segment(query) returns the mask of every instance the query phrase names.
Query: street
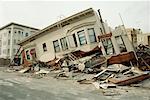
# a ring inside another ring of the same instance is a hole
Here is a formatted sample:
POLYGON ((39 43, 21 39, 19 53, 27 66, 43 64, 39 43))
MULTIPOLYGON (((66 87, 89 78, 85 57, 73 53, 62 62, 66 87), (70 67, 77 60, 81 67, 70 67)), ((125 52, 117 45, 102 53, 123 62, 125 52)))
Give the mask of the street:
MULTIPOLYGON (((128 86, 106 89, 101 89, 97 90, 91 83, 90 85, 82 84, 82 85, 78 83, 74 80, 62 80, 56 79, 48 75, 44 77, 39 79, 28 77, 28 74, 24 74, 24 75, 17 72, 12 72, 10 73, 0 70, 0 100, 150 100, 150 90, 149 88, 135 87, 126 87, 128 86)), ((148 82, 150 81, 148 80, 147 80, 148 82)))

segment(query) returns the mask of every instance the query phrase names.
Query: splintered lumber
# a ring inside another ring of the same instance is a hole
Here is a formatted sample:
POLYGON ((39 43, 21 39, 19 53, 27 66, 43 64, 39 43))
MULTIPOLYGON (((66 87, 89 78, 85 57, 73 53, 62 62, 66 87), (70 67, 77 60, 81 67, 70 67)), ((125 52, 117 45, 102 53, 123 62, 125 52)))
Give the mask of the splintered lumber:
POLYGON ((102 74, 106 71, 108 70, 106 69, 104 69, 104 70, 94 76, 94 78, 96 78, 102 74))
POLYGON ((81 84, 91 84, 95 81, 93 80, 89 80, 84 79, 76 81, 79 82, 81 84))
POLYGON ((139 82, 144 80, 150 78, 150 74, 143 74, 139 75, 127 78, 124 79, 120 78, 112 78, 108 80, 113 83, 121 86, 126 85, 130 85, 130 84, 139 82))
POLYGON ((23 73, 24 73, 31 69, 31 67, 26 67, 18 72, 23 73))
POLYGON ((100 84, 99 86, 104 89, 111 88, 116 88, 116 85, 111 83, 102 83, 104 84, 100 84))
POLYGON ((112 58, 109 58, 107 62, 109 64, 107 65, 116 64, 129 63, 131 61, 136 61, 136 59, 134 53, 135 52, 125 52, 127 53, 123 53, 116 55, 110 57, 112 58))

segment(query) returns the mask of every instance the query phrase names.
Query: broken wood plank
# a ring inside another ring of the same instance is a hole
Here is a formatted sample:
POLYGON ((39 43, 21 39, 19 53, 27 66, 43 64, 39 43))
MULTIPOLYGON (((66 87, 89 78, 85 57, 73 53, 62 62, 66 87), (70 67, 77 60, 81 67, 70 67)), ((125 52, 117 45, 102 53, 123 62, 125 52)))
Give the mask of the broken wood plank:
POLYGON ((31 67, 26 67, 18 72, 23 73, 24 73, 31 69, 31 67))
POLYGON ((94 76, 94 78, 96 78, 102 74, 106 71, 108 70, 106 69, 104 69, 104 70, 94 76))
POLYGON ((121 86, 126 85, 130 85, 130 84, 139 82, 144 80, 150 78, 150 74, 141 74, 143 75, 139 75, 127 78, 123 79, 112 78, 108 80, 113 83, 121 86))

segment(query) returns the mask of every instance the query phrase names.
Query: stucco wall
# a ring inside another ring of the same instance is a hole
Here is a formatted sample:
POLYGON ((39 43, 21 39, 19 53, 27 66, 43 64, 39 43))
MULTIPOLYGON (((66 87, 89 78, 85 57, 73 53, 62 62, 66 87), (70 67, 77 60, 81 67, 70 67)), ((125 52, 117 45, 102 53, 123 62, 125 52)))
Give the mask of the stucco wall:
POLYGON ((97 20, 95 15, 90 17, 89 17, 81 20, 72 24, 70 24, 64 27, 59 27, 61 28, 55 31, 51 32, 50 32, 47 34, 31 42, 24 46, 24 47, 28 45, 36 44, 36 51, 37 57, 39 60, 48 61, 54 59, 55 55, 58 57, 59 57, 63 54, 71 51, 78 50, 88 51, 92 49, 96 46, 98 45, 98 43, 94 43, 90 44, 88 35, 87 30, 89 28, 94 28, 96 36, 96 39, 98 35, 101 34, 100 29, 99 24, 100 24, 97 20), (69 50, 63 51, 61 49, 61 52, 57 53, 54 52, 53 41, 54 41, 73 34, 78 32, 79 31, 81 30, 84 30, 86 35, 87 43, 87 44, 80 46, 78 42, 78 46, 80 47, 74 48, 69 48, 69 50), (47 50, 45 53, 43 50, 42 44, 45 43, 46 43, 47 49, 47 50))

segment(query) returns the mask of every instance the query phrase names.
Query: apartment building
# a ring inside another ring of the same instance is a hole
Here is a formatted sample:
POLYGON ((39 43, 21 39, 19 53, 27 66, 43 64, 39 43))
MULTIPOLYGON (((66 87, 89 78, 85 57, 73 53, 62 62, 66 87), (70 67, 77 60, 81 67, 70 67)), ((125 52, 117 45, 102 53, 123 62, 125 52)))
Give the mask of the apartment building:
POLYGON ((139 45, 139 41, 138 41, 140 37, 142 34, 142 33, 141 29, 129 28, 127 28, 126 31, 129 39, 132 43, 134 47, 137 47, 139 45))
POLYGON ((24 39, 37 32, 38 31, 40 30, 32 27, 31 27, 15 23, 11 23, 9 24, 8 24, 0 28, 0 58, 4 58, 13 59, 13 58, 17 51, 19 47, 19 45, 17 45, 18 42, 24 39))
POLYGON ((25 52, 25 56, 27 60, 32 60, 33 58, 33 53, 35 53, 38 60, 46 62, 54 59, 55 58, 60 58, 65 54, 79 50, 84 51, 89 51, 93 49, 97 46, 101 48, 103 55, 109 55, 118 54, 121 52, 119 46, 123 44, 125 45, 126 52, 127 51, 133 51, 132 45, 129 44, 131 44, 127 37, 127 34, 122 36, 122 29, 116 30, 112 32, 111 32, 110 28, 107 24, 103 22, 101 16, 98 16, 97 12, 95 11, 91 8, 85 10, 66 18, 55 23, 43 29, 36 34, 33 35, 25 39, 19 43, 23 48, 25 52), (120 38, 122 39, 123 37, 123 41, 121 43, 119 42, 120 38), (119 36, 118 39, 118 43, 115 37, 119 36))
POLYGON ((142 33, 144 34, 139 34, 138 37, 137 42, 138 40, 138 45, 140 45, 141 44, 150 46, 150 33, 142 33))

